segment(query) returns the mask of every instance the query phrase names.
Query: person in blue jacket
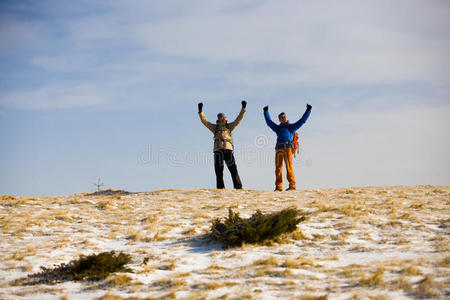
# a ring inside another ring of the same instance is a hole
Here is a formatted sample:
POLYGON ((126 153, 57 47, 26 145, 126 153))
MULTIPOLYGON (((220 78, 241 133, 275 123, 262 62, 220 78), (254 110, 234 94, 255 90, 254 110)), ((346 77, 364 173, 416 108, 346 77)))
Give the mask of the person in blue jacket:
POLYGON ((276 151, 275 162, 275 175, 276 179, 275 184, 275 191, 282 191, 282 172, 283 160, 285 162, 289 187, 287 190, 296 190, 296 184, 292 165, 293 149, 293 143, 294 133, 306 122, 310 115, 312 106, 307 103, 306 110, 301 118, 296 123, 290 124, 284 112, 280 113, 278 117, 280 122, 279 126, 271 120, 268 110, 268 105, 263 108, 266 123, 277 135, 277 142, 275 147, 276 151))

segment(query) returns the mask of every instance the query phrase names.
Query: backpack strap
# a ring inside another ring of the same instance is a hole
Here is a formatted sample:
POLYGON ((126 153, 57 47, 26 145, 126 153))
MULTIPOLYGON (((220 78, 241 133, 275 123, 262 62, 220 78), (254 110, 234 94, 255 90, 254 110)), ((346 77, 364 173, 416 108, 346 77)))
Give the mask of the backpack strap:
MULTIPOLYGON (((292 139, 294 138, 293 133, 290 126, 292 124, 287 125, 289 126, 282 126, 278 125, 278 133, 276 134, 279 134, 282 127, 286 127, 289 131, 292 139)), ((276 144, 275 148, 276 147, 280 145, 285 145, 285 148, 288 144, 289 145, 293 148, 294 148, 293 143, 293 141, 288 141, 286 142, 282 142, 276 143, 276 144)))
MULTIPOLYGON (((231 137, 231 135, 230 127, 227 121, 225 124, 225 128, 229 131, 231 137)), ((217 124, 216 123, 215 130, 214 134, 217 134, 219 125, 217 124)))
POLYGON ((293 137, 293 133, 291 127, 290 128, 291 124, 288 124, 288 126, 282 126, 278 125, 278 129, 277 136, 280 132, 281 128, 285 127, 286 128, 289 130, 291 137, 293 137))
POLYGON ((293 133, 292 130, 290 126, 291 125, 290 123, 287 127, 289 131, 292 138, 293 139, 294 135, 293 137, 293 133))

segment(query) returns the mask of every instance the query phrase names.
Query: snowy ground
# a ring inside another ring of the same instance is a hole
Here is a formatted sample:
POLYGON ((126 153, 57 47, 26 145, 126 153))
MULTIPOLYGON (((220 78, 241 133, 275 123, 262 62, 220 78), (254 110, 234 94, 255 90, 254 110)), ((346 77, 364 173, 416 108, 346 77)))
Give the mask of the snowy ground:
POLYGON ((450 298, 450 187, 420 186, 406 187, 405 186, 307 190, 289 192, 216 190, 166 190, 120 195, 97 195, 81 194, 52 197, 16 197, 0 196, 0 299, 118 299, 126 298, 229 299, 327 299, 382 299, 450 298), (229 206, 246 218, 259 209, 266 213, 292 207, 302 210, 308 220, 299 224, 297 231, 280 239, 279 243, 268 243, 224 250, 220 246, 205 239, 214 218, 227 216, 229 206), (13 281, 39 271, 41 266, 49 267, 76 259, 82 254, 87 255, 111 250, 123 251, 133 256, 133 261, 129 266, 134 272, 117 274, 101 282, 67 282, 53 285, 15 286, 13 281))

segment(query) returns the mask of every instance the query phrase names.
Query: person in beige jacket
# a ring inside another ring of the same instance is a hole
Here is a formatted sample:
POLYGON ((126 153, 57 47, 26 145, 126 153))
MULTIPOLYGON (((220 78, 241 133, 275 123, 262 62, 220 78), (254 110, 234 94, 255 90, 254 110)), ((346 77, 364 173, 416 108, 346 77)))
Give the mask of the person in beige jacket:
POLYGON ((242 101, 242 108, 238 116, 235 121, 228 123, 224 113, 218 113, 216 124, 208 122, 205 115, 202 111, 203 103, 198 103, 198 111, 201 122, 214 134, 214 162, 216 178, 216 185, 217 189, 225 189, 223 178, 224 161, 225 162, 231 174, 233 185, 235 189, 242 189, 242 184, 237 169, 233 152, 232 131, 237 127, 244 117, 246 105, 246 101, 242 101))

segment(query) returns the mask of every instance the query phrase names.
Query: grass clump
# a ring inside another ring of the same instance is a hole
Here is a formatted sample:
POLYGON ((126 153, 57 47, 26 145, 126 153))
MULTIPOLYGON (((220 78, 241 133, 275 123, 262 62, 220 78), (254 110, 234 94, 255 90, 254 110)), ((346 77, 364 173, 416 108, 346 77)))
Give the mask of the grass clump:
POLYGON ((107 279, 106 285, 109 287, 114 287, 123 286, 127 285, 131 283, 133 279, 127 275, 117 275, 107 279))
POLYGON ((258 243, 267 240, 272 240, 281 234, 293 232, 297 228, 297 224, 305 220, 305 216, 299 217, 300 211, 296 209, 292 208, 285 209, 279 212, 268 214, 264 214, 258 210, 248 219, 244 219, 239 216, 239 213, 234 213, 230 207, 228 217, 223 222, 219 219, 214 219, 211 230, 211 238, 216 241, 221 242, 226 247, 230 247, 241 246, 245 243, 258 243))
POLYGON ((328 300, 328 294, 319 296, 306 294, 307 295, 301 295, 299 299, 302 300, 328 300))
POLYGON ((379 286, 383 285, 383 275, 385 271, 386 270, 382 267, 378 267, 375 273, 371 275, 368 279, 364 274, 360 282, 361 285, 372 286, 379 286))
POLYGON ((28 276, 29 277, 21 282, 23 284, 40 284, 42 283, 51 284, 69 280, 78 281, 86 280, 95 281, 102 280, 108 277, 111 273, 120 272, 128 272, 132 271, 124 266, 131 261, 131 256, 122 252, 117 254, 113 251, 86 256, 81 255, 79 259, 72 261, 68 263, 64 263, 54 268, 41 267, 42 271, 28 276))
POLYGON ((15 196, 11 195, 0 195, 0 200, 5 201, 11 201, 19 199, 15 196))

